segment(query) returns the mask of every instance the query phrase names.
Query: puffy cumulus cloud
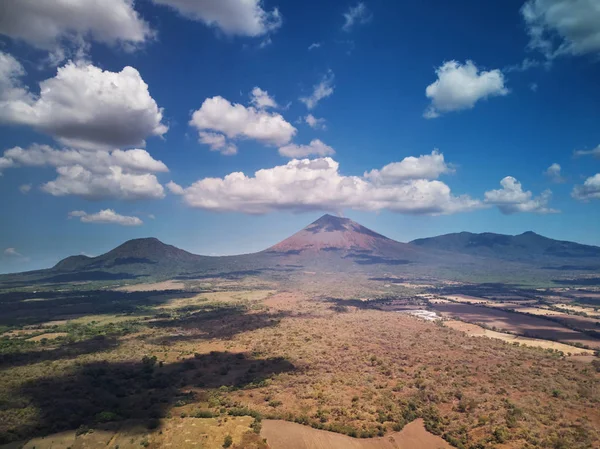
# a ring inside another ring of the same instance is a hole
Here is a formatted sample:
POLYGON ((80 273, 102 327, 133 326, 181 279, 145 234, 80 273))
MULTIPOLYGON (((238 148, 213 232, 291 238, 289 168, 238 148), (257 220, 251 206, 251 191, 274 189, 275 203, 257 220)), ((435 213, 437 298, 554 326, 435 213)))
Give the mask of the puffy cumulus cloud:
POLYGON ((313 86, 313 91, 311 95, 306 97, 301 97, 299 100, 306 105, 306 107, 310 110, 316 107, 319 101, 332 95, 334 91, 334 74, 330 69, 319 83, 313 86))
POLYGON ((422 155, 418 157, 409 156, 398 162, 391 163, 385 166, 380 170, 375 169, 363 175, 368 179, 377 184, 392 184, 407 180, 424 179, 437 179, 440 175, 448 173, 453 173, 455 170, 445 162, 444 155, 435 149, 430 155, 422 155))
POLYGON ((573 188, 572 195, 573 198, 583 201, 587 201, 593 199, 600 199, 600 173, 586 179, 583 185, 578 185, 573 188))
POLYGON ((319 42, 315 42, 310 45, 309 45, 308 49, 309 51, 311 50, 320 48, 323 45, 319 42))
POLYGON ((5 151, 2 159, 11 160, 11 166, 48 166, 55 167, 79 165, 96 172, 105 172, 110 166, 118 166, 128 171, 137 172, 168 172, 167 166, 162 162, 154 159, 146 150, 140 149, 105 151, 92 152, 88 151, 67 149, 57 150, 47 145, 32 144, 29 148, 15 147, 5 151))
POLYGON ((534 198, 531 191, 523 191, 521 183, 512 176, 507 176, 500 181, 502 189, 488 191, 484 193, 485 199, 485 203, 492 205, 496 205, 503 214, 512 214, 522 212, 527 212, 544 214, 551 213, 556 213, 559 211, 547 207, 551 197, 551 193, 548 189, 539 196, 534 198))
POLYGON ((152 199, 159 199, 164 197, 164 189, 157 179, 155 175, 147 173, 143 174, 128 173, 120 167, 109 167, 108 173, 97 174, 78 165, 63 167, 57 168, 58 178, 42 185, 42 190, 54 196, 76 195, 89 200, 98 200, 110 198, 115 198, 127 200, 152 199))
POLYGON ((282 23, 282 18, 277 7, 270 11, 263 9, 263 0, 151 0, 156 4, 168 6, 176 10, 184 17, 201 22, 209 26, 214 26, 226 34, 231 35, 254 37, 265 35, 278 29, 282 23))
POLYGON ((267 91, 265 91, 258 87, 254 87, 250 95, 251 100, 250 103, 258 109, 274 108, 278 107, 278 106, 274 99, 270 97, 267 91))
POLYGON ((344 20, 344 24, 342 28, 344 31, 349 32, 353 29, 355 25, 362 25, 368 23, 372 19, 372 15, 366 6, 363 2, 360 2, 355 5, 350 7, 347 11, 343 13, 344 20))
POLYGON ((237 154, 237 149, 236 145, 227 141, 226 137, 222 134, 210 132, 200 131, 199 134, 199 142, 209 146, 211 151, 218 151, 224 155, 233 155, 237 154))
POLYGON ((578 157, 581 156, 586 156, 590 155, 596 157, 596 158, 600 158, 600 145, 598 145, 598 146, 591 150, 575 150, 574 155, 578 157))
POLYGON ((600 4, 595 0, 527 0, 521 9, 521 13, 526 23, 530 38, 529 47, 540 52, 548 59, 552 59, 558 56, 567 54, 569 55, 600 54, 600 4))
POLYGON ((325 126, 326 120, 323 118, 317 118, 311 114, 306 115, 304 118, 305 123, 309 125, 311 128, 315 129, 319 129, 323 130, 326 129, 326 124, 325 126))
MULTIPOLYGON (((137 70, 131 67, 126 67, 120 72, 105 71, 90 64, 68 62, 65 66, 58 69, 56 77, 40 82, 40 94, 36 96, 21 88, 20 96, 15 93, 14 88, 18 88, 15 77, 9 78, 9 82, 13 87, 13 93, 7 99, 4 94, 0 100, 0 122, 30 126, 55 138, 66 145, 78 148, 99 149, 139 145, 144 145, 147 136, 161 136, 167 132, 168 127, 162 123, 163 113, 149 93, 147 84, 143 80, 137 70)), ((0 84, 6 84, 5 72, 0 69, 0 84)))
POLYGON ((42 190, 55 196, 74 195, 93 200, 109 198, 115 198, 132 200, 139 199, 155 199, 164 197, 164 189, 153 173, 160 172, 168 172, 167 166, 162 162, 154 159, 143 149, 105 151, 57 150, 45 145, 33 145, 28 148, 15 147, 4 152, 4 156, 0 160, 0 167, 4 166, 8 168, 24 166, 43 167, 41 166, 55 167, 58 175, 56 179, 43 185, 42 190))
POLYGON ((62 44, 85 47, 90 40, 112 45, 120 44, 128 49, 140 45, 154 35, 148 25, 135 10, 133 0, 104 0, 100 1, 78 0, 54 0, 50 1, 28 0, 4 2, 0 16, 0 33, 14 39, 23 41, 39 49, 54 52, 53 58, 63 59, 67 53, 62 44))
POLYGON ((168 187, 173 193, 182 195, 184 202, 192 207, 216 211, 233 211, 251 214, 262 214, 277 210, 303 211, 308 210, 339 210, 345 208, 376 211, 386 209, 399 213, 416 214, 447 214, 475 209, 483 206, 480 202, 467 196, 454 196, 447 185, 439 181, 432 181, 424 179, 412 180, 386 185, 377 185, 363 177, 342 175, 339 171, 339 163, 328 157, 312 159, 293 160, 284 165, 257 171, 252 177, 240 172, 234 172, 222 178, 204 178, 185 188, 171 182, 168 187))
POLYGON ((225 139, 251 139, 268 145, 281 146, 287 144, 297 132, 296 128, 284 119, 280 114, 238 104, 233 104, 221 96, 217 96, 205 100, 200 108, 194 112, 189 124, 197 129, 199 133, 199 141, 210 146, 212 151, 220 151, 225 154, 236 154, 236 147, 225 139))
POLYGON ((565 180, 562 176, 561 171, 562 170, 561 166, 557 163, 553 163, 548 167, 544 173, 552 182, 557 183, 561 183, 565 182, 565 180))
POLYGON ((335 154, 335 152, 333 148, 327 145, 318 139, 314 139, 307 145, 300 145, 292 144, 279 148, 279 155, 291 158, 303 158, 311 155, 324 156, 329 156, 335 154))
POLYGON ((69 218, 78 217, 82 223, 110 224, 115 224, 123 226, 139 226, 143 224, 143 222, 140 218, 133 216, 127 216, 121 215, 110 209, 105 209, 95 213, 89 214, 84 211, 73 211, 69 213, 69 218))
POLYGON ((32 188, 32 184, 24 184, 20 186, 19 185, 19 190, 22 194, 26 194, 30 192, 32 188))
POLYGON ((471 60, 464 64, 454 61, 448 61, 436 70, 438 79, 426 88, 426 96, 431 100, 431 104, 424 114, 424 118, 436 118, 442 113, 473 108, 477 101, 490 97, 507 95, 509 91, 505 86, 504 76, 500 70, 480 71, 471 60))

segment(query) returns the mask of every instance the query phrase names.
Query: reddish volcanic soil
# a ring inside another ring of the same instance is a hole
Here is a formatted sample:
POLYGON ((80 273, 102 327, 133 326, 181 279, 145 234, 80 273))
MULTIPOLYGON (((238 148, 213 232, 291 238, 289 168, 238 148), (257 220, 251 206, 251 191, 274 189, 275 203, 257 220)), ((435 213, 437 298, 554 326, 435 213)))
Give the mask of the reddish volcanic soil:
POLYGON ((399 247, 407 251, 415 251, 409 245, 395 241, 374 232, 349 219, 325 215, 289 238, 275 245, 267 250, 273 252, 288 252, 307 251, 312 252, 332 250, 361 251, 379 252, 383 250, 399 247))

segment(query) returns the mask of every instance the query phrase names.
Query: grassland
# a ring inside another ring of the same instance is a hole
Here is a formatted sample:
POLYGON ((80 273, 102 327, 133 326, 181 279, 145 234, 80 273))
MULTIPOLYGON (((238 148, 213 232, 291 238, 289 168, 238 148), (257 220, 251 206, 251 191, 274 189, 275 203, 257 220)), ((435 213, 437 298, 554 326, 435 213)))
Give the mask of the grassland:
MULTIPOLYGON (((231 435, 231 447, 265 447, 263 420, 282 420, 355 438, 389 438, 420 418, 426 430, 456 448, 600 448, 600 376, 597 363, 577 363, 554 350, 514 345, 496 339, 474 338, 444 326, 394 312, 396 306, 422 308, 428 301, 419 295, 426 287, 404 286, 385 288, 383 282, 343 277, 324 282, 323 273, 282 281, 252 276, 240 279, 185 280, 183 290, 122 292, 107 290, 1 294, 3 336, 0 340, 0 437, 4 443, 25 442, 32 438, 63 438, 74 448, 96 437, 120 447, 223 447, 226 437, 231 435), (62 334, 52 339, 30 339, 47 333, 62 334)), ((27 446, 44 447, 39 439, 27 446)), ((556 323, 537 317, 547 325, 556 323)), ((500 311, 512 317, 520 314, 500 311)))

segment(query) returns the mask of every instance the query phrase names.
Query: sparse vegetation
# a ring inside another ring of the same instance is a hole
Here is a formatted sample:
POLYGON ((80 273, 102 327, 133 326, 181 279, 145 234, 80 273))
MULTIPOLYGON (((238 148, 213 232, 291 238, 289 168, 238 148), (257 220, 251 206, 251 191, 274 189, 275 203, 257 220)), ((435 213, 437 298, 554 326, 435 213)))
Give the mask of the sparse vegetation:
MULTIPOLYGON (((215 283, 215 293, 135 293, 133 297, 147 319, 107 310, 106 319, 96 315, 88 322, 45 324, 35 314, 22 319, 39 324, 11 327, 0 341, 0 352, 4 358, 0 418, 3 442, 14 441, 32 433, 43 435, 75 428, 80 436, 100 426, 143 419, 150 435, 170 435, 168 420, 189 420, 226 425, 228 421, 244 419, 247 434, 233 434, 229 447, 265 447, 261 437, 264 419, 281 419, 358 438, 371 438, 402 430, 409 423, 421 417, 428 432, 440 436, 455 447, 477 448, 492 444, 527 444, 529 448, 562 447, 577 449, 593 447, 600 419, 597 411, 598 361, 588 364, 566 360, 562 354, 485 339, 472 339, 456 331, 392 312, 399 304, 423 306, 420 299, 381 298, 372 302, 338 300, 342 309, 331 308, 331 303, 300 292, 260 295, 215 283), (31 342, 29 337, 51 332, 66 332, 69 336, 31 342)), ((221 433, 219 445, 225 445, 226 434, 221 433)), ((135 444, 153 443, 152 436, 135 444)))

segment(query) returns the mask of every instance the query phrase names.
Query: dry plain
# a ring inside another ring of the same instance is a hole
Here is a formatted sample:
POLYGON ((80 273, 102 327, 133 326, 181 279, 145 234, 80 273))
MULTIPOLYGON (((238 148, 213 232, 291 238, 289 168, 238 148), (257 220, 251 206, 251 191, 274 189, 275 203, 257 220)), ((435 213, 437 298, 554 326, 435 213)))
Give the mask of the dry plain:
MULTIPOLYGON (((93 447, 91 440, 120 439, 119 447, 221 447, 229 434, 232 438, 232 447, 264 447, 263 437, 272 449, 284 449, 271 420, 284 420, 301 434, 307 448, 317 447, 323 441, 352 441, 358 447, 388 447, 391 437, 400 448, 407 447, 399 435, 426 432, 433 446, 442 440, 457 448, 599 448, 599 376, 593 365, 563 357, 554 350, 513 345, 496 339, 474 338, 446 326, 385 310, 381 300, 368 300, 368 290, 359 282, 354 295, 350 284, 340 286, 337 297, 315 295, 312 290, 250 278, 237 280, 186 282, 184 291, 151 291, 91 293, 86 307, 94 307, 93 320, 79 318, 47 327, 53 313, 67 315, 71 308, 83 307, 66 297, 36 303, 31 313, 44 310, 44 321, 26 325, 41 332, 65 333, 69 335, 42 342, 22 342, 28 335, 7 337, 2 359, 0 429, 4 442, 27 442, 29 436, 68 440, 68 446, 55 444, 50 447, 93 447), (115 307, 128 307, 127 312, 115 313, 115 307)), ((465 306, 481 316, 480 308, 466 304, 445 303, 434 307, 465 306)), ((493 309, 493 313, 507 314, 502 323, 521 315, 493 309)), ((39 438, 26 447, 44 447, 39 438)), ((397 300, 410 306, 411 296, 397 300)), ((417 298, 415 308, 423 307, 423 300, 417 298)), ((525 326, 518 319, 513 326, 525 326)))

